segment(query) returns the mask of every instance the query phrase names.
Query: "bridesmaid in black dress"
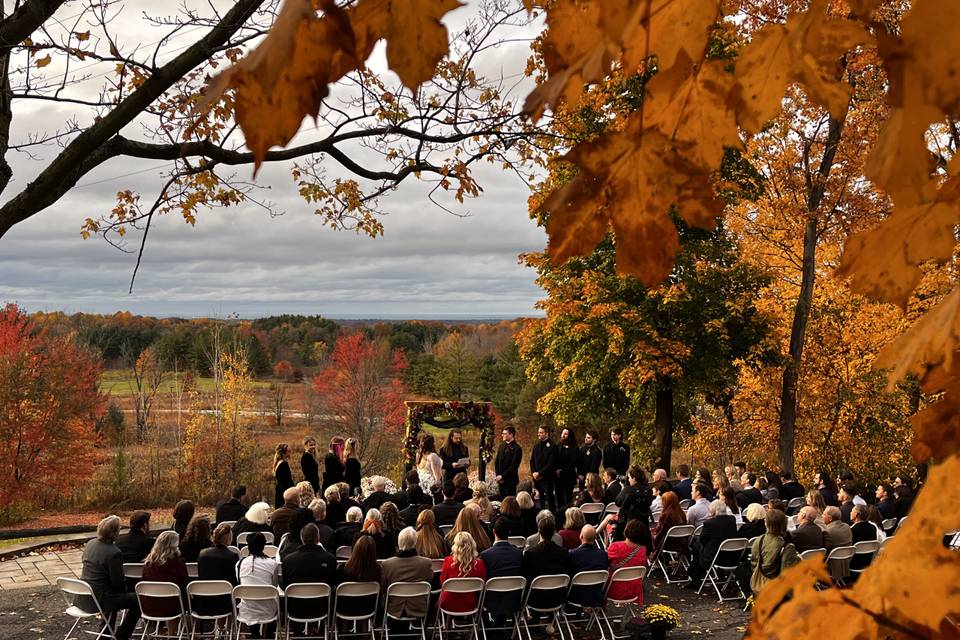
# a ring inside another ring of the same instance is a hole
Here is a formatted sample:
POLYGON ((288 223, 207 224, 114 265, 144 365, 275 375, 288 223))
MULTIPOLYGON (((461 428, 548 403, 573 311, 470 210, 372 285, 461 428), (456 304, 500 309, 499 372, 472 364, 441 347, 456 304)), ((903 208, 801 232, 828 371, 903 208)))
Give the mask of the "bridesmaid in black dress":
POLYGON ((323 490, 332 485, 345 481, 345 469, 342 457, 344 446, 344 439, 340 436, 336 436, 331 439, 328 452, 325 457, 324 462, 323 485, 323 490))
POLYGON ((350 486, 351 496, 356 495, 360 488, 361 474, 361 464, 356 454, 357 442, 355 438, 349 438, 346 442, 344 452, 345 464, 345 481, 350 486))
POLYGON ((320 489, 319 484, 319 465, 316 456, 317 443, 315 438, 311 436, 307 436, 303 442, 304 451, 301 457, 300 465, 304 480, 309 481, 315 494, 319 494, 320 489))
POLYGON ((294 486, 292 475, 288 460, 290 455, 289 445, 285 443, 277 444, 275 449, 274 468, 274 472, 276 481, 275 500, 275 504, 276 508, 280 508, 284 503, 283 494, 287 489, 294 486))

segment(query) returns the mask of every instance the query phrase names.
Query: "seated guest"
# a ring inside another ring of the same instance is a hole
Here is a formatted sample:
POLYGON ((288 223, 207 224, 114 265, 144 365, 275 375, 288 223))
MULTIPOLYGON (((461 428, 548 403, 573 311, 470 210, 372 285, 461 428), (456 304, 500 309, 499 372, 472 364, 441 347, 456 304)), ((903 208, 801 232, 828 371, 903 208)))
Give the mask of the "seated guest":
POLYGON ((877 487, 875 495, 878 502, 876 506, 880 512, 883 519, 896 518, 896 506, 894 500, 894 490, 890 484, 886 483, 880 483, 877 487))
MULTIPOLYGON (((143 581, 167 582, 176 584, 180 588, 182 597, 189 579, 185 562, 178 547, 179 537, 176 532, 168 530, 163 532, 159 535, 153 548, 144 561, 143 574, 143 581)), ((181 605, 168 598, 153 598, 145 596, 142 599, 142 613, 150 616, 161 617, 172 616, 181 612, 181 605)), ((177 619, 166 622, 168 634, 172 636, 177 635, 178 623, 177 619)))
POLYGON ((418 485, 408 490, 408 506, 400 512, 400 517, 403 522, 413 526, 416 522, 418 517, 423 510, 432 508, 433 504, 432 498, 423 491, 418 485))
POLYGON ((241 503, 246 495, 246 487, 243 485, 238 485, 234 488, 230 498, 220 502, 216 505, 215 524, 225 521, 237 521, 245 515, 247 508, 241 503))
POLYGON ((577 501, 577 506, 581 506, 586 503, 604 503, 604 486, 599 474, 591 472, 586 474, 585 481, 584 490, 580 492, 577 501))
POLYGON ((512 533, 515 535, 529 536, 537 532, 537 522, 536 524, 537 513, 531 493, 524 491, 518 491, 516 497, 520 512, 521 531, 512 533))
POLYGON ((710 516, 709 511, 710 502, 706 498, 707 488, 703 485, 693 485, 692 492, 694 503, 686 512, 687 523, 696 527, 710 516))
MULTIPOLYGON (((646 480, 646 476, 643 470, 637 465, 630 465, 627 471, 627 484, 616 498, 615 504, 619 509, 618 516, 613 524, 615 528, 613 538, 615 540, 623 539, 623 529, 628 521, 635 518, 646 525, 650 519, 650 510, 649 506, 652 500, 652 495, 646 480)), ((648 547, 648 555, 652 550, 652 539, 648 547)))
POLYGON ((342 546, 352 547, 357 539, 361 535, 363 513, 360 507, 353 506, 346 512, 346 521, 342 523, 335 528, 334 535, 331 541, 332 551, 333 553, 342 546))
POLYGON ((651 533, 654 551, 659 551, 666 540, 666 534, 672 527, 686 525, 687 521, 686 517, 679 505, 679 500, 677 495, 672 491, 666 491, 661 495, 662 507, 660 518, 651 533))
POLYGON ((729 465, 725 466, 724 471, 728 481, 728 485, 736 491, 741 490, 740 478, 745 469, 745 462, 742 468, 735 465, 729 465))
POLYGON ((473 497, 473 493, 469 485, 469 481, 466 472, 460 472, 453 476, 454 493, 453 499, 462 504, 473 497))
POLYGON ((183 538, 180 543, 180 553, 182 554, 184 562, 194 563, 197 562, 200 552, 208 547, 212 546, 211 537, 211 529, 209 520, 207 516, 201 515, 193 518, 190 523, 183 538))
POLYGON ((817 489, 812 489, 806 493, 806 505, 814 507, 817 511, 819 520, 821 515, 828 505, 826 503, 823 494, 817 489))
POLYGON ((131 514, 129 522, 129 532, 119 536, 115 544, 121 549, 123 563, 142 563, 154 545, 154 538, 149 535, 150 523, 150 512, 139 510, 131 514))
MULTIPOLYGON (((609 571, 611 576, 618 570, 625 567, 646 566, 647 562, 646 549, 643 543, 643 524, 636 520, 632 520, 626 524, 625 533, 625 540, 614 542, 606 549, 609 562, 609 571)), ((642 580, 636 580, 631 582, 619 582, 611 584, 608 591, 608 597, 619 600, 625 600, 635 597, 634 603, 643 605, 643 589, 642 580)))
POLYGON ((331 528, 335 529, 338 525, 346 520, 346 515, 347 507, 340 499, 340 492, 338 486, 335 484, 327 487, 324 492, 324 497, 326 504, 326 522, 331 528))
MULTIPOLYGON (((513 526, 506 518, 501 516, 494 522, 494 536, 495 540, 492 546, 480 553, 480 557, 484 564, 488 578, 518 576, 522 576, 522 564, 523 552, 508 541, 513 526)), ((492 614, 498 621, 498 625, 502 624, 504 617, 511 614, 519 609, 521 596, 517 594, 507 594, 488 592, 484 598, 484 609, 492 614)))
POLYGON ((565 513, 565 520, 564 527, 559 533, 564 549, 571 550, 579 547, 581 543, 580 539, 582 530, 586 523, 582 511, 576 507, 568 507, 565 513))
MULTIPOLYGON (((555 541, 556 533, 553 515, 543 516, 544 513, 549 514, 549 512, 542 512, 538 517, 538 543, 524 552, 522 562, 522 570, 529 586, 537 576, 570 573, 570 553, 555 541)), ((528 599, 529 604, 535 607, 543 605, 537 603, 533 595, 540 595, 535 592, 528 599)), ((547 598, 547 593, 542 595, 547 598)))
POLYGON ((490 540, 480 520, 477 512, 472 508, 464 508, 458 515, 453 528, 449 531, 445 537, 445 541, 448 547, 452 548, 453 541, 458 533, 465 531, 471 534, 478 552, 486 550, 490 545, 490 540))
MULTIPOLYGON (((731 488, 727 476, 719 469, 714 469, 711 474, 712 483, 712 487, 714 495, 722 495, 725 489, 731 488)), ((734 488, 734 494, 737 492, 734 488)))
POLYGON ((455 488, 453 482, 448 481, 443 483, 443 494, 444 500, 433 507, 436 522, 438 527, 446 526, 454 524, 458 515, 463 508, 463 504, 454 499, 455 488))
POLYGON ((912 506, 914 498, 914 494, 911 488, 907 484, 902 484, 894 488, 896 515, 898 520, 907 516, 912 506))
MULTIPOLYGON (((250 555, 241 560, 238 570, 240 585, 261 585, 278 586, 278 563, 272 558, 267 557, 264 552, 266 540, 262 533, 256 532, 249 536, 247 546, 250 555)), ((245 624, 252 638, 270 637, 275 633, 276 621, 266 622, 277 616, 277 602, 272 600, 261 600, 251 601, 241 600, 237 608, 237 622, 245 624)))
POLYGON ((333 528, 326 521, 327 514, 326 507, 326 501, 320 498, 315 498, 310 504, 308 508, 312 511, 314 519, 314 524, 317 526, 319 534, 319 543, 330 551, 330 545, 334 532, 333 528))
POLYGON ((603 501, 605 505, 615 503, 617 497, 623 489, 622 485, 618 480, 619 474, 614 468, 608 468, 603 471, 604 487, 604 492, 603 501))
POLYGON ((386 479, 382 476, 374 476, 371 481, 373 492, 363 501, 362 508, 366 513, 371 509, 379 509, 383 504, 391 499, 391 495, 386 492, 386 479))
POLYGON ((380 511, 377 509, 370 509, 367 513, 361 531, 361 536, 366 536, 372 539, 376 548, 376 554, 378 559, 385 559, 394 555, 396 549, 394 539, 386 530, 380 511))
POLYGON ((814 480, 814 486, 820 493, 826 506, 838 506, 837 493, 837 487, 830 478, 828 473, 822 471, 815 473, 814 480))
POLYGON ((246 514, 239 519, 233 527, 233 535, 235 540, 243 533, 258 531, 262 532, 271 531, 269 520, 270 505, 265 502, 257 502, 250 506, 247 510, 246 514))
POLYGON ((556 531, 555 519, 551 511, 544 509, 539 512, 536 517, 536 521, 538 529, 538 533, 532 535, 527 537, 524 550, 525 552, 538 545, 541 541, 540 537, 541 525, 543 521, 549 519, 552 524, 554 532, 551 537, 551 541, 559 547, 563 548, 563 541, 560 535, 556 531))
POLYGON ((299 496, 298 500, 301 507, 307 507, 312 500, 316 497, 316 494, 312 482, 305 480, 294 485, 299 489, 299 496))
MULTIPOLYGON (((397 552, 395 556, 383 561, 381 565, 381 581, 384 597, 390 584, 401 582, 431 582, 433 577, 432 562, 427 558, 418 555, 415 546, 418 532, 412 527, 406 527, 397 535, 397 552)), ((427 615, 429 596, 420 598, 408 598, 390 597, 389 606, 386 612, 395 617, 414 617, 421 618, 427 615)), ((388 618, 387 622, 391 625, 391 629, 403 633, 409 630, 408 624, 401 624, 388 618)))
POLYGON ((302 543, 301 534, 303 527, 314 522, 314 512, 307 508, 300 508, 290 522, 289 531, 281 538, 277 555, 277 559, 282 562, 287 555, 296 551, 302 543))
POLYGON ((824 546, 828 552, 834 548, 842 546, 850 546, 852 543, 852 531, 850 526, 842 522, 840 510, 838 507, 827 507, 822 516, 824 523, 824 546))
MULTIPOLYGON (((297 583, 323 583, 335 588, 337 583, 337 562, 335 556, 319 545, 319 530, 314 523, 306 523, 299 532, 301 543, 297 549, 284 556, 282 562, 282 587, 297 583)), ((295 615, 297 617, 308 617, 295 615)))
POLYGON ((718 495, 718 499, 722 500, 727 507, 728 514, 733 515, 738 522, 742 522, 742 516, 740 507, 735 498, 736 493, 732 488, 727 487, 718 495))
POLYGON ((667 473, 665 469, 659 468, 652 473, 650 481, 652 485, 655 485, 662 482, 667 482, 667 473))
POLYGON ((504 519, 508 524, 510 532, 508 535, 522 535, 523 526, 521 520, 521 511, 517 499, 513 496, 507 496, 502 501, 500 505, 500 519, 504 519))
POLYGON ((751 472, 741 475, 741 489, 736 494, 736 501, 742 510, 748 505, 752 503, 762 503, 763 497, 759 489, 754 486, 757 481, 757 476, 751 472))
POLYGON ((464 503, 466 507, 474 503, 479 509, 479 514, 482 522, 491 523, 494 516, 494 509, 492 504, 489 499, 487 487, 485 483, 480 481, 476 481, 471 485, 472 497, 464 503))
MULTIPOLYGON (((226 581, 235 587, 238 583, 237 564, 240 559, 236 553, 228 548, 233 542, 231 527, 224 523, 220 523, 215 529, 212 535, 213 546, 207 548, 200 552, 197 563, 198 580, 219 580, 226 581)), ((190 604, 199 615, 211 615, 215 612, 232 609, 232 598, 228 595, 223 596, 195 596, 190 604)))
POLYGON ((434 514, 432 510, 428 509, 421 512, 416 523, 416 531, 417 535, 415 545, 418 555, 432 559, 441 559, 446 557, 446 545, 444 539, 436 525, 434 514))
MULTIPOLYGON (((584 571, 609 570, 609 559, 606 552, 597 545, 597 529, 591 525, 584 525, 581 530, 579 546, 570 551, 570 571, 572 576, 584 571)), ((582 607, 598 607, 603 605, 603 584, 593 587, 571 587, 570 600, 582 607)))
MULTIPOLYGON (((805 506, 796 514, 797 525, 795 529, 789 533, 788 538, 795 548, 798 553, 802 553, 808 550, 813 549, 824 548, 823 531, 816 522, 818 515, 815 507, 805 506)), ((743 537, 743 527, 740 531, 740 536, 743 537)))
POLYGON ((780 498, 788 502, 793 499, 798 498, 802 498, 805 494, 803 486, 798 483, 795 477, 791 472, 786 471, 782 471, 778 474, 781 480, 780 494, 780 498))
MULTIPOLYGON (((450 556, 446 557, 443 564, 440 577, 441 585, 449 579, 463 577, 478 577, 485 580, 487 576, 485 564, 478 554, 476 544, 471 534, 466 531, 460 531, 454 538, 450 556)), ((442 592, 439 602, 440 606, 451 611, 469 611, 477 607, 476 593, 458 593, 442 592)))
POLYGON ((786 513, 786 504, 781 500, 777 498, 773 498, 767 502, 767 506, 768 510, 773 509, 781 511, 786 513))
MULTIPOLYGON (((338 571, 338 582, 381 582, 381 569, 376 557, 376 546, 371 536, 360 536, 354 545, 349 559, 338 571)), ((371 609, 376 596, 370 596, 344 598, 337 602, 338 609, 346 615, 358 615, 371 609)))
POLYGON ((352 506, 356 506, 362 508, 361 504, 357 498, 353 496, 353 491, 351 485, 346 482, 339 482, 336 486, 338 489, 340 497, 340 502, 344 505, 345 509, 349 509, 352 506))
POLYGON ((721 543, 726 540, 739 537, 737 530, 735 518, 727 514, 726 504, 717 500, 709 504, 709 513, 710 517, 703 521, 703 527, 700 534, 699 539, 694 540, 691 546, 693 553, 693 559, 690 570, 690 576, 693 584, 699 587, 701 581, 712 562, 721 543))
POLYGON ((869 510, 867 506, 858 505, 853 507, 851 515, 853 524, 851 527, 851 544, 866 541, 878 541, 877 528, 868 519, 869 510))
POLYGON ((663 507, 662 502, 662 497, 665 492, 672 491, 670 486, 666 481, 652 484, 652 491, 653 499, 650 506, 651 515, 653 515, 661 513, 663 507))
POLYGON ((759 503, 754 503, 746 507, 743 513, 743 524, 739 530, 738 537, 749 539, 762 535, 766 533, 765 524, 765 519, 766 511, 759 503))
POLYGON ((296 486, 286 489, 283 493, 284 502, 282 506, 274 510, 270 517, 270 524, 275 540, 278 544, 283 534, 289 531, 290 522, 294 517, 300 507, 299 501, 300 493, 300 489, 296 486))
POLYGON ((380 511, 384 526, 384 530, 391 540, 394 547, 396 547, 397 538, 400 532, 404 527, 400 517, 400 512, 398 507, 393 501, 388 501, 381 506, 380 511))
POLYGON ((174 523, 172 529, 182 538, 185 534, 187 528, 195 513, 195 507, 193 502, 189 500, 181 500, 175 506, 173 513, 174 523))
POLYGON ((840 502, 841 520, 848 525, 852 524, 852 510, 855 505, 854 498, 858 497, 858 489, 852 484, 848 483, 841 487, 839 496, 840 502))
MULTIPOLYGON (((97 528, 97 537, 86 543, 83 549, 81 579, 88 583, 105 613, 109 615, 123 610, 127 611, 122 623, 116 631, 117 640, 129 640, 140 617, 140 612, 137 598, 134 592, 126 592, 121 550, 115 545, 120 529, 120 519, 114 514, 100 521, 97 528)), ((97 611, 96 607, 88 598, 79 597, 76 604, 85 611, 97 611)))
POLYGON ((877 541, 882 542, 888 537, 883 527, 883 522, 884 520, 880 511, 875 505, 866 505, 867 513, 866 518, 876 528, 877 534, 877 541))
MULTIPOLYGON (((753 570, 750 585, 756 595, 766 583, 779 576, 782 570, 799 563, 800 559, 797 551, 793 545, 785 540, 787 525, 787 517, 783 512, 776 510, 771 510, 766 513, 765 521, 766 533, 754 541, 751 551, 751 561, 753 570)), ((816 525, 812 525, 815 529, 819 529, 816 525)))
POLYGON ((682 464, 677 467, 676 472, 677 482, 673 489, 680 501, 692 499, 692 482, 690 478, 690 470, 687 464, 682 464))

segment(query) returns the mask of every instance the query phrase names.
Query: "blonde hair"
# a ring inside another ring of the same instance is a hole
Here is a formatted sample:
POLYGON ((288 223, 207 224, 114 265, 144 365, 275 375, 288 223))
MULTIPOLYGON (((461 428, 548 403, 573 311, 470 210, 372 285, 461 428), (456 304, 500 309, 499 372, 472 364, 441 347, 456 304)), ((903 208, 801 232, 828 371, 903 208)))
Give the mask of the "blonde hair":
POLYGON ((286 443, 281 443, 276 445, 273 465, 275 470, 279 463, 283 460, 285 456, 289 454, 289 445, 286 443))
POLYGON ((144 560, 144 565, 162 565, 171 560, 180 556, 179 545, 179 536, 174 530, 168 530, 161 533, 156 540, 151 550, 144 560))
POLYGON ((299 503, 300 507, 307 507, 315 497, 315 494, 312 485, 309 481, 304 480, 298 483, 296 486, 299 491, 299 503))
POLYGON ((458 514, 454 525, 446 537, 447 541, 456 540, 457 535, 461 532, 469 533, 474 544, 474 548, 480 551, 484 550, 490 547, 490 541, 488 536, 484 530, 479 518, 478 512, 471 508, 464 508, 458 514))
POLYGON ((461 576, 467 576, 472 571, 478 557, 477 546, 472 535, 466 531, 461 531, 454 536, 451 554, 458 567, 461 576))
POLYGON ((565 512, 565 521, 564 528, 581 530, 585 523, 586 525, 584 516, 580 508, 576 507, 569 507, 565 512))
POLYGON ((97 527, 97 537, 101 542, 110 543, 115 543, 119 535, 121 521, 119 517, 115 515, 110 515, 100 521, 97 527))
POLYGON ((529 509, 534 507, 534 502, 530 493, 525 491, 521 491, 516 494, 516 497, 519 507, 523 510, 529 509))
POLYGON ((348 438, 346 441, 343 452, 343 456, 344 460, 345 460, 351 457, 356 457, 357 441, 353 438, 348 438))
POLYGON ((268 503, 260 501, 255 503, 249 507, 245 515, 245 517, 248 521, 259 525, 266 524, 269 518, 270 507, 268 503))
POLYGON ((765 518, 766 510, 758 503, 752 503, 746 507, 743 513, 743 517, 748 521, 753 522, 758 520, 762 520, 765 518))
POLYGON ((596 498, 603 495, 603 483, 598 473, 591 472, 586 475, 585 482, 585 489, 592 498, 596 498))
POLYGON ((446 555, 444 540, 436 526, 435 516, 432 510, 426 509, 420 513, 417 519, 416 526, 417 536, 415 546, 418 555, 433 559, 438 559, 442 558, 446 555))
POLYGON ((384 523, 380 512, 377 508, 372 508, 367 511, 365 520, 362 527, 363 532, 371 534, 382 534, 384 530, 384 523))
POLYGON ((323 495, 325 499, 329 502, 339 502, 340 498, 340 493, 339 489, 336 484, 334 484, 329 486, 324 490, 323 495))

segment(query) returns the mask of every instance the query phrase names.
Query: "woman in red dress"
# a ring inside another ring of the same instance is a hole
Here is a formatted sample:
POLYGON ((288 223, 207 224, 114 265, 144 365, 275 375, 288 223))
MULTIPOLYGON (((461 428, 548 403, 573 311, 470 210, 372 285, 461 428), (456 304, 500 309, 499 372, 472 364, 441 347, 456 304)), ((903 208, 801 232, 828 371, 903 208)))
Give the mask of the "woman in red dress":
MULTIPOLYGON (((476 544, 472 535, 465 531, 458 532, 453 540, 451 555, 445 558, 442 568, 440 579, 441 586, 447 579, 465 577, 477 577, 486 580, 486 570, 483 560, 479 558, 476 544)), ((457 593, 443 592, 440 599, 440 605, 447 610, 457 612, 471 611, 477 607, 476 594, 470 593, 457 593)))
MULTIPOLYGON (((640 521, 635 519, 628 522, 624 532, 625 540, 612 543, 607 550, 609 561, 609 572, 611 576, 619 569, 624 567, 643 566, 647 565, 646 549, 643 543, 644 539, 644 527, 640 521)), ((615 600, 627 600, 634 598, 633 602, 639 605, 643 605, 643 591, 642 580, 638 579, 630 582, 619 582, 611 584, 608 593, 608 597, 615 600)))

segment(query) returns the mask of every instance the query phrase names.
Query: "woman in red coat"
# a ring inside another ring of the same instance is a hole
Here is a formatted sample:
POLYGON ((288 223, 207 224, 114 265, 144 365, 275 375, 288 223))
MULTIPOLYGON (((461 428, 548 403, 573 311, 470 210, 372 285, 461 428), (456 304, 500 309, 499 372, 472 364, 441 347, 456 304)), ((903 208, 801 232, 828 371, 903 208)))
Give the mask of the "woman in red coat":
MULTIPOLYGON (((612 577, 616 570, 624 567, 647 566, 646 549, 643 543, 645 526, 638 520, 633 519, 628 522, 624 530, 625 540, 612 543, 607 550, 609 562, 609 572, 612 577)), ((632 599, 635 604, 643 605, 643 588, 642 579, 629 582, 618 582, 610 585, 608 593, 609 598, 617 600, 625 600, 632 599)))
MULTIPOLYGON (((144 562, 142 577, 144 581, 171 582, 177 585, 180 589, 182 599, 189 578, 185 562, 181 555, 179 548, 179 536, 175 531, 169 530, 160 534, 144 562)), ((177 615, 181 610, 171 598, 157 598, 143 597, 143 613, 152 616, 163 617, 177 615)), ((178 620, 167 621, 168 635, 177 636, 178 620)))
MULTIPOLYGON (((465 577, 477 577, 485 580, 487 575, 483 560, 479 558, 476 544, 472 535, 465 531, 461 531, 454 537, 451 555, 445 558, 442 568, 440 579, 441 586, 447 579, 465 577)), ((448 611, 461 612, 471 611, 477 607, 477 595, 472 593, 458 593, 442 592, 439 604, 448 611)))

